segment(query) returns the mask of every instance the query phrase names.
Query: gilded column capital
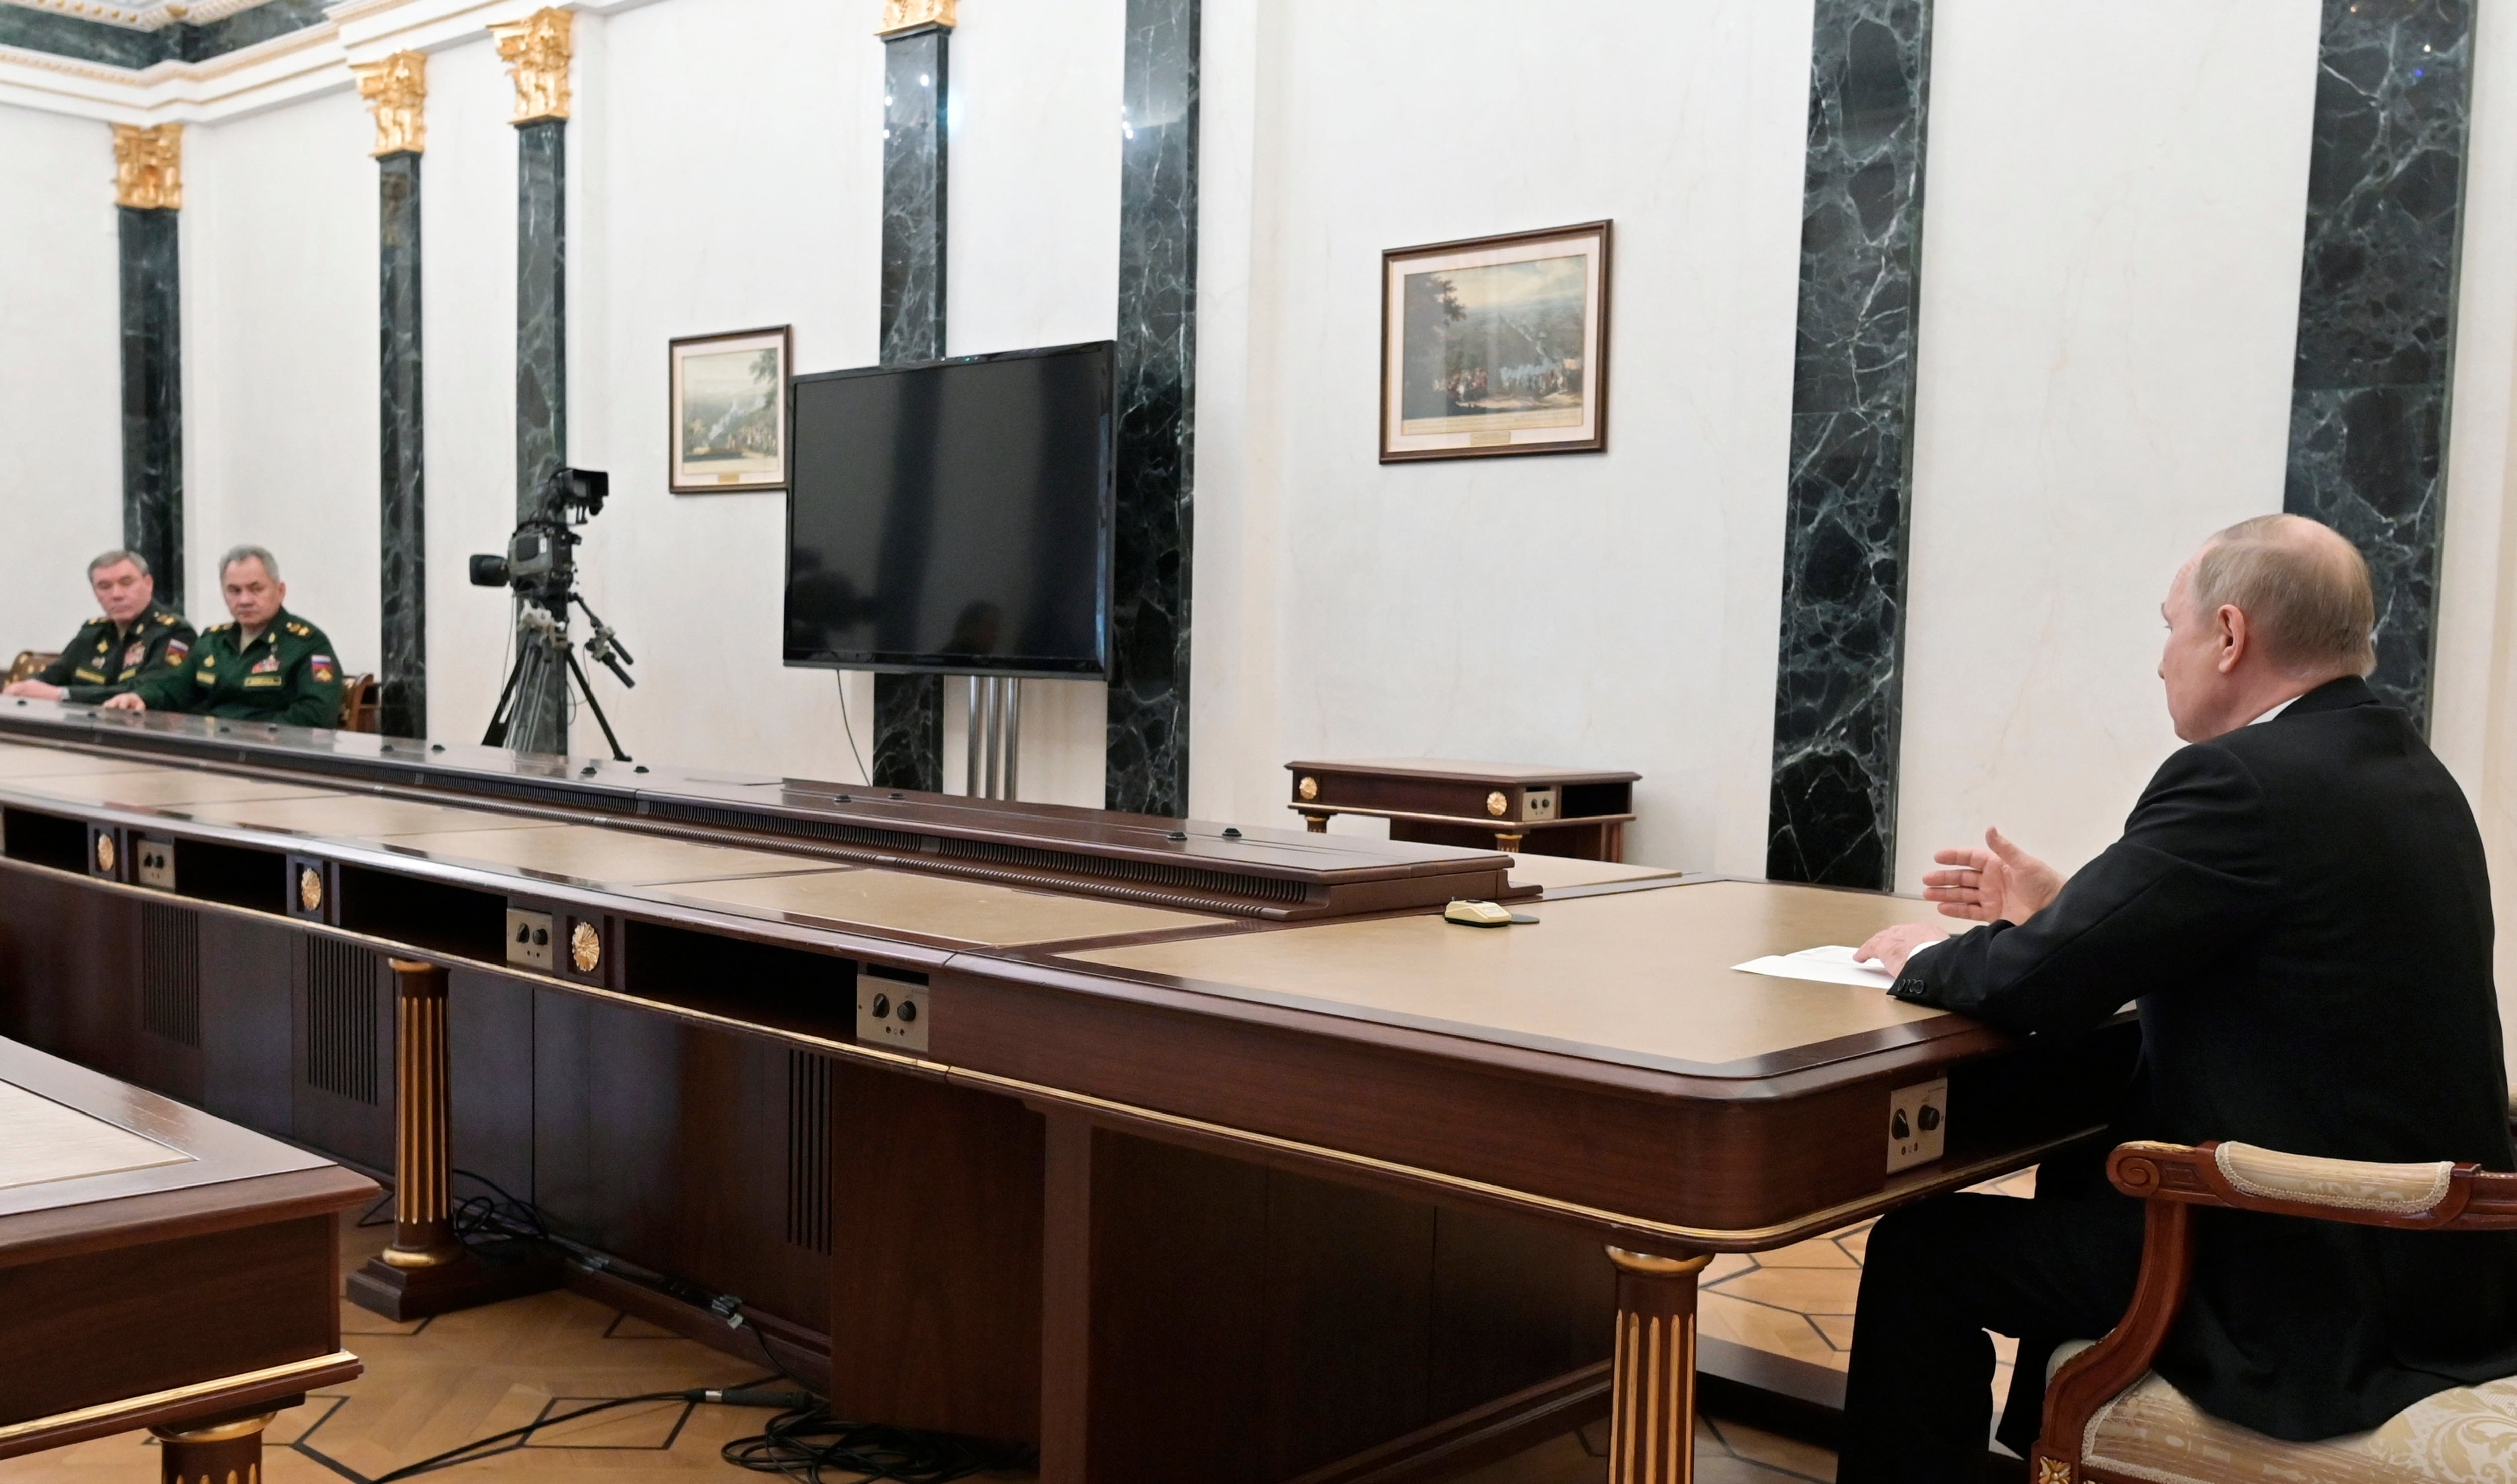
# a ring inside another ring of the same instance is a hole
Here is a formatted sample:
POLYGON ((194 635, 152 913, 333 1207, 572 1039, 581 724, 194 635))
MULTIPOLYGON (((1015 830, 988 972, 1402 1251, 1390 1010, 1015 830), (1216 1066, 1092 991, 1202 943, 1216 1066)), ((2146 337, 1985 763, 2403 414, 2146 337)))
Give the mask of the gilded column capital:
POLYGON ((173 123, 150 126, 119 124, 111 125, 116 162, 117 204, 138 209, 178 209, 182 206, 181 147, 183 125, 173 123))
POLYGON ((523 21, 491 25, 500 58, 508 63, 516 86, 516 110, 510 121, 517 124, 569 117, 571 101, 570 66, 573 56, 573 11, 545 7, 523 21))
POLYGON ((958 0, 885 0, 882 15, 876 35, 886 37, 931 26, 951 29, 957 25, 958 0))
POLYGON ((353 66, 361 96, 369 101, 377 129, 371 155, 379 157, 402 152, 422 153, 425 143, 426 54, 414 51, 403 51, 380 62, 353 66))

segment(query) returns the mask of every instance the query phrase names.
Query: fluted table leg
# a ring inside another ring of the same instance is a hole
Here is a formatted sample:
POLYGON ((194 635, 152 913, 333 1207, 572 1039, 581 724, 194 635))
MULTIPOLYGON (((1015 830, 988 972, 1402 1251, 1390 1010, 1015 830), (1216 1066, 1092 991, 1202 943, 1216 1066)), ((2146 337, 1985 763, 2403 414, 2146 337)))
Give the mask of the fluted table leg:
POLYGON ((277 1414, 267 1413, 209 1426, 149 1428, 160 1447, 162 1484, 260 1484, 264 1429, 277 1414))
POLYGON ((1606 1251, 1617 1271, 1617 1312, 1612 1382, 1612 1422, 1608 1475, 1610 1484, 1690 1484, 1693 1478, 1698 1275, 1711 1259, 1708 1253, 1674 1259, 1610 1248, 1606 1251))
POLYGON ((396 1185, 397 1229, 394 1244, 349 1278, 348 1295, 363 1307, 398 1320, 426 1317, 551 1287, 551 1275, 541 1266, 485 1262, 470 1255, 455 1235, 452 1222, 448 970, 425 961, 389 960, 397 983, 396 1185))

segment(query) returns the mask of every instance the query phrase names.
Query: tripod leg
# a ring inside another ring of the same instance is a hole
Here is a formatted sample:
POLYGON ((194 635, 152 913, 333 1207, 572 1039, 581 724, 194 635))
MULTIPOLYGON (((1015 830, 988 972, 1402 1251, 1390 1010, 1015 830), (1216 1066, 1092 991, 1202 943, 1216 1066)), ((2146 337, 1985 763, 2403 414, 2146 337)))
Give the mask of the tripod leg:
POLYGON ((526 661, 524 647, 520 644, 518 653, 483 739, 483 745, 493 746, 503 745, 510 729, 511 716, 510 710, 526 661))
POLYGON ((572 650, 567 657, 568 668, 584 700, 587 707, 597 722, 616 761, 626 762, 633 760, 622 748, 593 692, 589 681, 572 650))

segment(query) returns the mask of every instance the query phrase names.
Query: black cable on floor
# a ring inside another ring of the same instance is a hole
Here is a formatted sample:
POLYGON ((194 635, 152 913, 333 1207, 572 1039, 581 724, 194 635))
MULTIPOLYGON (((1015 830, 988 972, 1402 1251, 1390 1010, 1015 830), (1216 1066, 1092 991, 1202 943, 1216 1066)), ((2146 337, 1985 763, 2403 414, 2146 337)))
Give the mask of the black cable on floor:
POLYGON ((761 1390, 756 1384, 733 1388, 699 1388, 612 1399, 559 1415, 540 1418, 520 1427, 472 1441, 377 1477, 371 1484, 385 1484, 523 1448, 536 1430, 629 1405, 658 1401, 791 1409, 811 1406, 811 1397, 806 1393, 761 1390))
MULTIPOLYGON (((809 1484, 839 1484, 824 1475, 826 1469, 868 1481, 893 1480, 905 1484, 946 1484, 990 1469, 1029 1466, 1034 1452, 1027 1447, 1007 1448, 949 1434, 837 1419, 781 1361, 759 1325, 748 1325, 771 1369, 797 1390, 768 1391, 759 1383, 729 1389, 661 1393, 606 1401, 470 1443, 381 1476, 372 1484, 383 1484, 522 1447, 534 1430, 621 1406, 662 1400, 781 1409, 761 1433, 728 1442, 721 1452, 727 1461, 751 1471, 782 1473, 809 1484)), ((474 1253, 492 1260, 518 1260, 552 1252, 590 1271, 601 1271, 722 1317, 731 1328, 745 1328, 748 1317, 741 1299, 615 1258, 551 1232, 537 1208, 475 1172, 457 1169, 451 1173, 485 1187, 493 1194, 457 1200, 452 1214, 455 1233, 474 1253)))
POLYGON ((834 1419, 823 1405, 778 1413, 760 1434, 728 1442, 721 1451, 726 1462, 750 1471, 783 1474, 809 1484, 840 1484, 824 1470, 850 1480, 891 1480, 911 1484, 942 1484, 993 1469, 1027 1466, 1033 1456, 1028 1448, 1006 1449, 957 1436, 834 1419))

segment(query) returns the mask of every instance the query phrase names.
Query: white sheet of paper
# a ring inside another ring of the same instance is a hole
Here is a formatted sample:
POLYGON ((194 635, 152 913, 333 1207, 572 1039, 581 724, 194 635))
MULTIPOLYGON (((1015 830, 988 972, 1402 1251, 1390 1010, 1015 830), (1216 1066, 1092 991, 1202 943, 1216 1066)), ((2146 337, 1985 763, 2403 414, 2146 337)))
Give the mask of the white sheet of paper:
POLYGON ((1887 990, 1895 981, 1893 976, 1876 964, 1856 964, 1854 959, 1856 948, 1845 946, 1823 946, 1784 955, 1770 955, 1732 966, 1738 970, 1767 975, 1887 990))

